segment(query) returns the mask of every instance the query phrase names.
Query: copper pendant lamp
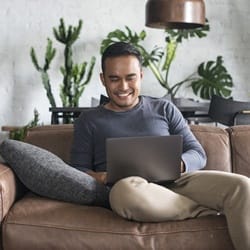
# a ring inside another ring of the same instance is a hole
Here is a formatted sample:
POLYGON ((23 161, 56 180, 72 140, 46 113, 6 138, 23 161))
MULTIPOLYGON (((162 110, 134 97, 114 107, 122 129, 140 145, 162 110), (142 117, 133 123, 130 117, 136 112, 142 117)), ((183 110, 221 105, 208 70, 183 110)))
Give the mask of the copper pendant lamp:
POLYGON ((163 29, 167 28, 178 29, 187 29, 200 27, 205 24, 205 5, 203 0, 148 0, 146 4, 146 26, 154 28, 159 28, 163 29))

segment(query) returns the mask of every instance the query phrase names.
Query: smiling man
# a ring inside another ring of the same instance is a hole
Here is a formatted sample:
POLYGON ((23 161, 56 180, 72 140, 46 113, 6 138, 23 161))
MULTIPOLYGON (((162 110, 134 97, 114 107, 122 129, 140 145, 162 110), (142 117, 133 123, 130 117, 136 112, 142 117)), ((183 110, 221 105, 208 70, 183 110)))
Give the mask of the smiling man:
POLYGON ((206 159, 205 153, 201 146, 191 132, 180 112, 174 105, 166 100, 140 95, 141 83, 143 78, 142 63, 142 59, 140 54, 132 45, 125 43, 117 43, 107 48, 102 57, 102 73, 100 73, 100 78, 109 98, 109 101, 98 107, 82 114, 75 122, 75 137, 72 149, 71 159, 72 165, 78 169, 87 173, 103 183, 105 183, 106 177, 106 154, 105 143, 107 138, 133 136, 154 136, 174 134, 181 134, 184 139, 184 151, 180 168, 180 172, 189 171, 200 169, 205 165, 206 159))

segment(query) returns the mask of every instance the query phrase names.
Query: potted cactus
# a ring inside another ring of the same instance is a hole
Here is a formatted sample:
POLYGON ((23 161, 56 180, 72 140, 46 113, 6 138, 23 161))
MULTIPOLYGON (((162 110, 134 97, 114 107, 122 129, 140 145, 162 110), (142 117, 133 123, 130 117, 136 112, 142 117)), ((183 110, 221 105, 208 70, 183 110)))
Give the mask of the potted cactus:
MULTIPOLYGON (((79 37, 82 26, 82 20, 79 20, 78 25, 74 27, 75 26, 70 25, 66 27, 63 19, 61 17, 59 26, 53 28, 53 33, 56 40, 64 45, 64 64, 60 67, 60 71, 62 75, 63 79, 60 88, 60 98, 62 103, 62 107, 66 109, 80 106, 79 105, 79 100, 82 95, 86 85, 89 83, 92 76, 93 70, 95 63, 96 58, 93 56, 89 63, 85 61, 78 64, 73 62, 73 51, 72 49, 73 45, 79 37)), ((44 63, 42 67, 38 62, 35 50, 32 46, 30 53, 31 59, 37 71, 40 73, 43 85, 46 91, 47 96, 51 106, 50 110, 54 110, 58 107, 56 103, 52 89, 50 80, 49 71, 51 63, 54 58, 56 54, 56 50, 53 46, 52 40, 48 37, 47 42, 44 63)), ((67 117, 70 115, 64 112, 64 118, 63 123, 69 123, 73 120, 67 117)), ((55 121, 56 124, 60 121, 55 121)))

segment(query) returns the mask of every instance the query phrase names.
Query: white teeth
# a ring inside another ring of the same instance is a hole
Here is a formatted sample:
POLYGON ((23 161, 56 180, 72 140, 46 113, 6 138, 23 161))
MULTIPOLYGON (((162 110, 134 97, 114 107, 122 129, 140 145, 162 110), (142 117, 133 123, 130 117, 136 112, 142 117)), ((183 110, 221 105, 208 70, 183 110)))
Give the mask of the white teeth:
POLYGON ((124 97, 129 95, 129 93, 119 93, 118 96, 124 97))

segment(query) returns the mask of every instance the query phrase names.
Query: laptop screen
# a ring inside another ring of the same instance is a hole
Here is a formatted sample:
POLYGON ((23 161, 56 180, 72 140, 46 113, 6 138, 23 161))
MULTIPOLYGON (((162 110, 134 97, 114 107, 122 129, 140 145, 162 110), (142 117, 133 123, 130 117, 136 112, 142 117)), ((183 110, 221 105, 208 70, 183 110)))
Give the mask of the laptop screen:
POLYGON ((144 178, 151 182, 159 183, 162 182, 170 182, 175 180, 180 177, 180 171, 182 148, 182 135, 170 135, 168 136, 153 136, 133 137, 109 138, 106 140, 107 174, 107 181, 110 185, 121 179, 131 176, 139 176, 144 178))

